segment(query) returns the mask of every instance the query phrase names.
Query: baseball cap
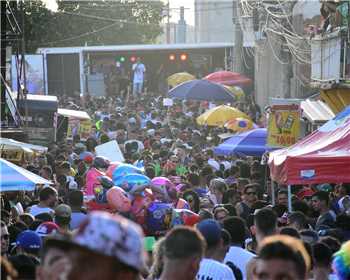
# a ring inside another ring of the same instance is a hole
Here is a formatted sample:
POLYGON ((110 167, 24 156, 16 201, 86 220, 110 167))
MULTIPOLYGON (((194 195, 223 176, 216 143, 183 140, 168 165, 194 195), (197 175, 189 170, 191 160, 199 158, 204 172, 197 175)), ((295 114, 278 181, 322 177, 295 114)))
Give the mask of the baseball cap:
POLYGON ((57 224, 53 222, 45 222, 41 224, 40 224, 36 230, 35 232, 39 235, 39 236, 44 237, 48 235, 55 234, 57 231, 58 233, 59 228, 57 224))
POLYGON ((85 221, 83 222, 72 240, 73 244, 74 244, 102 255, 112 257, 125 264, 137 270, 141 271, 145 267, 144 258, 143 234, 140 226, 129 220, 119 215, 100 211, 95 211, 90 213, 85 221))
POLYGON ((90 152, 85 151, 79 154, 79 159, 83 161, 88 164, 92 164, 92 163, 94 159, 94 155, 90 152))
POLYGON ((311 189, 304 189, 302 190, 297 193, 297 197, 301 200, 305 198, 306 197, 311 197, 315 192, 311 189))
POLYGON ((42 241, 40 235, 34 231, 30 230, 25 230, 19 234, 16 240, 16 246, 19 247, 20 247, 25 250, 39 250, 42 246, 42 241))
POLYGON ((62 204, 58 205, 55 209, 55 216, 57 217, 70 218, 71 216, 72 211, 70 206, 65 204, 62 204))
POLYGON ((197 224, 197 228, 201 233, 205 239, 207 243, 208 247, 214 246, 215 245, 220 241, 221 237, 221 227, 219 223, 216 220, 212 219, 206 219, 197 224))
POLYGON ((317 189, 320 191, 324 191, 328 192, 332 191, 332 186, 330 184, 326 183, 322 184, 317 185, 317 189))

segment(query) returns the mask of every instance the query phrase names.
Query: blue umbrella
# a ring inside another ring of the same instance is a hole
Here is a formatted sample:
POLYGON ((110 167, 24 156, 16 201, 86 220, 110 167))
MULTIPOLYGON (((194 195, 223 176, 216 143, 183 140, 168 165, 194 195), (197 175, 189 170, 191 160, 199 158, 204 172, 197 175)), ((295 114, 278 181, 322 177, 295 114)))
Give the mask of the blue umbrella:
POLYGON ((213 101, 222 101, 231 102, 235 100, 231 93, 224 87, 222 85, 205 80, 194 80, 185 82, 175 87, 169 91, 169 97, 174 98, 181 99, 185 99, 213 101))
POLYGON ((227 156, 237 154, 235 155, 256 156, 262 156, 268 149, 266 145, 267 139, 267 128, 257 128, 259 129, 254 129, 246 132, 235 135, 216 147, 213 152, 217 155, 227 156))
POLYGON ((36 184, 52 184, 51 182, 25 169, 5 160, 5 159, 0 158, 0 192, 7 191, 34 191, 36 184))

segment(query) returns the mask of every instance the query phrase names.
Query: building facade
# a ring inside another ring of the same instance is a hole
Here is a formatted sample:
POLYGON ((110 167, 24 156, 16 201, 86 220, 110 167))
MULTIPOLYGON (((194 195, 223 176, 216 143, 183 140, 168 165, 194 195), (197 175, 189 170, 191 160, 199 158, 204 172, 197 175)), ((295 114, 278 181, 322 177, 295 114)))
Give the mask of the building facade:
POLYGON ((194 4, 195 10, 195 42, 198 43, 221 42, 234 42, 234 34, 233 13, 234 1, 230 0, 222 0, 218 1, 208 0, 195 0, 194 4))

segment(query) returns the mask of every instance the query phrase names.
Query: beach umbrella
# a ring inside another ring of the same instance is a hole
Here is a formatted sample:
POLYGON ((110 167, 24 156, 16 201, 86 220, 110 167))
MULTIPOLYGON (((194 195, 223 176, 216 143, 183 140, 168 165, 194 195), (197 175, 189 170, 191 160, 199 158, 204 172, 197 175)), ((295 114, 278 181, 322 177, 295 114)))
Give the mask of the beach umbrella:
POLYGON ((230 120, 237 118, 244 118, 250 120, 249 116, 237 109, 236 108, 225 105, 222 105, 218 106, 208 110, 198 117, 196 121, 199 125, 218 126, 223 126, 230 120))
POLYGON ((167 78, 168 85, 174 87, 184 82, 185 82, 197 79, 192 75, 186 72, 181 72, 173 74, 167 78))
POLYGON ((27 170, 8 161, 4 159, 0 158, 0 190, 1 192, 6 191, 33 191, 36 185, 41 184, 51 184, 53 183, 27 170))
POLYGON ((250 130, 254 128, 258 128, 259 127, 250 120, 251 119, 241 118, 236 118, 227 122, 224 126, 226 128, 233 131, 238 132, 242 132, 250 130))
POLYGON ((168 94, 170 98, 174 98, 188 100, 196 100, 215 101, 234 102, 235 98, 229 90, 222 86, 222 85, 205 80, 194 80, 186 82, 181 84, 170 90, 168 94))
POLYGON ((267 128, 256 128, 258 129, 253 129, 249 131, 234 135, 230 138, 221 144, 214 148, 214 154, 224 156, 234 155, 257 156, 262 156, 268 149, 266 145, 267 137, 267 128))
POLYGON ((204 79, 213 82, 230 86, 238 86, 242 87, 244 86, 248 86, 252 84, 252 80, 249 78, 239 73, 228 71, 217 71, 206 76, 204 79))
POLYGON ((237 86, 232 86, 222 85, 238 100, 240 100, 245 94, 242 88, 237 86))

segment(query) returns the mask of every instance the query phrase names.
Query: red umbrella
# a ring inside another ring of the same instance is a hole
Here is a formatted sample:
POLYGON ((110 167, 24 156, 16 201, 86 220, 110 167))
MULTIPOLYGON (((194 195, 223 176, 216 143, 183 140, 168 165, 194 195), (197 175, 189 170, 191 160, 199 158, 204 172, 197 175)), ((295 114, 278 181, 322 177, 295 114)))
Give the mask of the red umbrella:
POLYGON ((249 78, 239 73, 227 71, 220 71, 209 74, 204 79, 214 82, 230 86, 240 86, 240 87, 244 86, 248 86, 252 84, 252 80, 249 78))

